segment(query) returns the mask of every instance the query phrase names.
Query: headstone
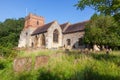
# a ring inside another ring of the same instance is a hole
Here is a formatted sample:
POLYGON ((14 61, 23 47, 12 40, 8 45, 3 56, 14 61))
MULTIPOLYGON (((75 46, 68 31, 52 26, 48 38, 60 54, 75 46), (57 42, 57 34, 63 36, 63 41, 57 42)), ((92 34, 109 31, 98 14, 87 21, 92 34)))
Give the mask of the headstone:
POLYGON ((36 56, 35 60, 35 64, 34 68, 37 69, 44 66, 48 63, 49 57, 50 56, 46 56, 44 55, 42 56, 36 56))
POLYGON ((26 58, 16 58, 14 61, 13 65, 14 71, 19 72, 31 70, 32 66, 32 59, 28 57, 24 57, 26 58))
POLYGON ((100 51, 99 47, 96 45, 93 46, 94 51, 100 51))

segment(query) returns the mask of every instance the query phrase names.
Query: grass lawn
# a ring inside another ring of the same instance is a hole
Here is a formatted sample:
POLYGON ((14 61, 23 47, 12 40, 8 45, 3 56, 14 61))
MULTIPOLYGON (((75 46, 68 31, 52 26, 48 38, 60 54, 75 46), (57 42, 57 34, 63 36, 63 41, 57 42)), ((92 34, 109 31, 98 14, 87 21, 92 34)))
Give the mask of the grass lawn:
POLYGON ((24 51, 20 51, 18 52, 18 56, 16 57, 33 57, 43 55, 49 55, 57 53, 63 53, 65 51, 61 50, 54 50, 56 49, 52 50, 44 49, 46 50, 32 50, 26 51, 28 50, 24 51))
POLYGON ((42 67, 37 70, 32 69, 31 71, 26 71, 19 73, 14 72, 13 69, 12 65, 13 59, 9 58, 10 59, 1 59, 0 62, 0 80, 120 80, 120 51, 114 51, 112 52, 108 55, 103 52, 87 54, 80 53, 79 51, 73 51, 65 52, 61 50, 42 50, 38 51, 32 51, 28 52, 26 51, 22 51, 18 52, 18 56, 16 57, 33 57, 41 55, 47 55, 52 56, 49 61, 47 65, 43 67, 42 67), (57 54, 59 54, 59 56, 54 56, 55 52, 57 54))

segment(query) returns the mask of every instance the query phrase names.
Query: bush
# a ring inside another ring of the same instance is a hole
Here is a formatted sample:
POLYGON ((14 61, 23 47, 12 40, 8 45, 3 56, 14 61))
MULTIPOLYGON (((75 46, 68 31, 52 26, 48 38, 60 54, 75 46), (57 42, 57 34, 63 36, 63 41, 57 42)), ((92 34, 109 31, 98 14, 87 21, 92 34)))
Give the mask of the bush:
POLYGON ((0 70, 3 70, 5 68, 5 64, 1 59, 0 61, 0 70))
POLYGON ((19 74, 18 79, 19 80, 33 80, 33 78, 34 78, 32 74, 27 72, 23 72, 25 73, 19 74))
POLYGON ((17 56, 17 52, 16 51, 9 48, 0 46, 0 56, 7 57, 13 57, 17 56))

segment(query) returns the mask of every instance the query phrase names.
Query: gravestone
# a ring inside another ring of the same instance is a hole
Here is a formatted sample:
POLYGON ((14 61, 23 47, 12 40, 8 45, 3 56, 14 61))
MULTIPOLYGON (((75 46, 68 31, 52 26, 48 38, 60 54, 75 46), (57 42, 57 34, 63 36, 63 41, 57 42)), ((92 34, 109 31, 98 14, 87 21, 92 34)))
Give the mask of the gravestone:
POLYGON ((43 56, 36 56, 35 61, 35 63, 34 68, 37 69, 44 66, 48 63, 49 57, 50 56, 41 55, 43 56))
POLYGON ((32 66, 32 59, 29 57, 26 57, 22 58, 16 58, 14 61, 13 65, 14 71, 19 72, 31 70, 32 66))
POLYGON ((93 46, 94 51, 100 51, 100 48, 96 45, 93 46))

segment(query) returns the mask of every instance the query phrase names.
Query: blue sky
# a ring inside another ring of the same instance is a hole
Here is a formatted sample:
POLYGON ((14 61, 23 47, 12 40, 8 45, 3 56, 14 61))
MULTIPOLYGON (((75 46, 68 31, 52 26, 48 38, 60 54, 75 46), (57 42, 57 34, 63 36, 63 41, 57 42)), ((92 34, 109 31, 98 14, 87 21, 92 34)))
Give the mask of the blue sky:
POLYGON ((86 10, 81 11, 76 9, 76 7, 74 7, 74 4, 76 4, 78 0, 0 0, 0 20, 2 23, 5 19, 10 18, 12 18, 17 19, 21 17, 25 17, 26 15, 26 7, 27 9, 27 14, 29 13, 33 13, 44 17, 46 23, 56 20, 61 24, 67 22, 75 23, 80 22, 87 20, 89 20, 92 15, 93 15, 95 11, 89 8, 84 9, 86 10))

